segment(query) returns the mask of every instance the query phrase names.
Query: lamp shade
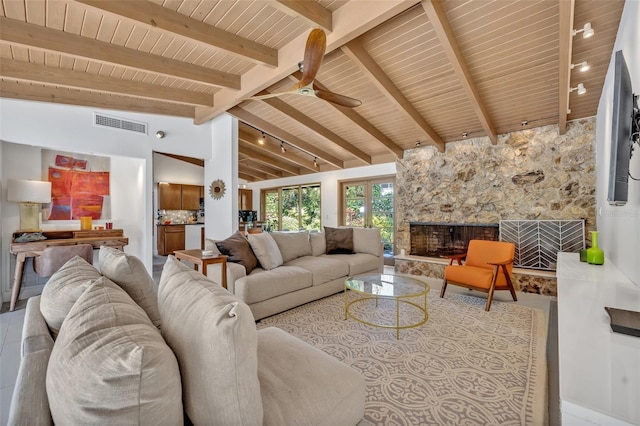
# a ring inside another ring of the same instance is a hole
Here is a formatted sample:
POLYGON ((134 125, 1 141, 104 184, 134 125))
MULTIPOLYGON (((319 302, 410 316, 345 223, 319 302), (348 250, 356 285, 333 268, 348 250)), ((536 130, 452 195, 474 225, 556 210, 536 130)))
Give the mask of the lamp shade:
POLYGON ((31 203, 47 203, 51 202, 51 182, 28 180, 9 179, 8 184, 7 191, 7 200, 12 202, 31 203))

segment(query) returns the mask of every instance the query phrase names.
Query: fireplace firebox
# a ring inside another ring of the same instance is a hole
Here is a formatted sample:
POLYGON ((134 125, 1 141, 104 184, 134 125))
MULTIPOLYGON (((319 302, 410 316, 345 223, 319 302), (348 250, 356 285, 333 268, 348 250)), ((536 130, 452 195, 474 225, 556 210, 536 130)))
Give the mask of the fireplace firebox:
POLYGON ((410 254, 415 256, 438 257, 466 253, 469 241, 473 239, 492 240, 499 241, 499 224, 474 224, 454 223, 420 222, 410 222, 410 254))

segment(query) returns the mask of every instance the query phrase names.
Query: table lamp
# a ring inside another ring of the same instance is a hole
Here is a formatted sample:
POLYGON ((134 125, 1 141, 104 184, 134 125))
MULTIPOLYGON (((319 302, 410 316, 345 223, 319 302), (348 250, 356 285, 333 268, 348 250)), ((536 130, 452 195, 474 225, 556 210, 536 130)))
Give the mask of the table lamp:
POLYGON ((8 181, 7 196, 8 201, 20 203, 20 232, 30 232, 39 231, 39 212, 40 208, 39 203, 51 203, 51 182, 28 180, 11 179, 8 181))

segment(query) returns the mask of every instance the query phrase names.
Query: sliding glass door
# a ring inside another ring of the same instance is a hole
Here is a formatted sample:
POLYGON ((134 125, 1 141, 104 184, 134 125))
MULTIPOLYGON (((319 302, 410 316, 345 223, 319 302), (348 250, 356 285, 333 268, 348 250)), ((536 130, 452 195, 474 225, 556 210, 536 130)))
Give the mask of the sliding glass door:
POLYGON ((311 184, 309 185, 304 185, 267 189, 262 191, 262 211, 265 211, 264 215, 268 230, 273 231, 321 230, 320 184, 311 184))

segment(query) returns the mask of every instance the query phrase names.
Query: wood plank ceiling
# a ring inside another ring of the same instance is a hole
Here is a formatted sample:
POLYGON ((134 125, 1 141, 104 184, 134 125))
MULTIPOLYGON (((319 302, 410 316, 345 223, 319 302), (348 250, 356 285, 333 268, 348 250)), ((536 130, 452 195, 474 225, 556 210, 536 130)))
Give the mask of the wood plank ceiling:
POLYGON ((189 117, 198 125, 226 111, 239 118, 239 171, 241 179, 256 181, 391 161, 417 145, 444 150, 446 143, 469 137, 487 137, 496 144, 498 134, 556 123, 564 134, 567 121, 595 115, 624 4, 624 0, 408 0, 264 0, 260 1, 164 0, 141 1, 83 0, 4 0, 0 2, 0 97, 189 117), (290 94, 263 100, 246 100, 253 94, 284 91, 300 79, 298 68, 310 28, 322 27, 327 34, 327 52, 315 82, 318 87, 361 100, 362 105, 351 110, 316 98, 290 94), (589 21, 596 34, 588 39, 571 32, 589 21), (590 69, 583 74, 570 65, 588 61, 590 69), (579 83, 584 83, 587 93, 568 92, 579 83), (265 132, 265 144, 257 142, 265 132))

